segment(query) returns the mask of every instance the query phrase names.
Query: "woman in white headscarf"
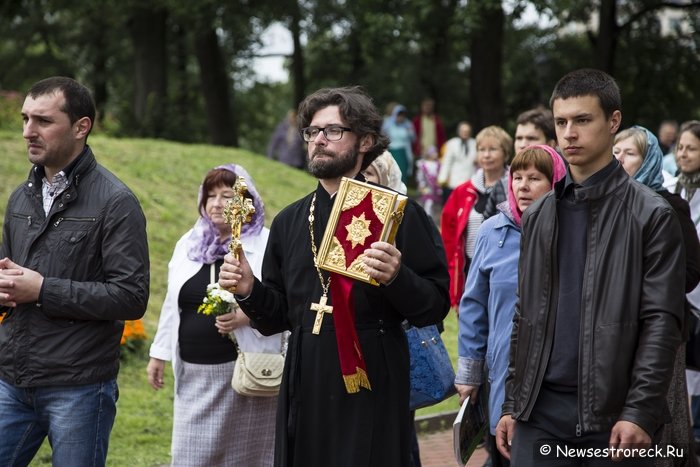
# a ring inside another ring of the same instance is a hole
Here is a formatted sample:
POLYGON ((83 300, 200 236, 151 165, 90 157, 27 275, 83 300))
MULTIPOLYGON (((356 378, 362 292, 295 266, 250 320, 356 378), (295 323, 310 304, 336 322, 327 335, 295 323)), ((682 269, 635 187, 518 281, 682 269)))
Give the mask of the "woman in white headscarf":
POLYGON ((402 174, 400 169, 390 152, 386 151, 378 157, 363 171, 363 175, 367 181, 375 183, 392 189, 402 194, 407 194, 407 187, 402 181, 402 174))

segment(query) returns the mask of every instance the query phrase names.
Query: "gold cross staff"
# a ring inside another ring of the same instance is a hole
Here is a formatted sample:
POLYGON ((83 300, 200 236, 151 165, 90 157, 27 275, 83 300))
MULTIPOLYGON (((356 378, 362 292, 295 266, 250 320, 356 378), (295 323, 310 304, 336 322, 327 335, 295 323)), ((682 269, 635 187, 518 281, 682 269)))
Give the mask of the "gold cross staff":
MULTIPOLYGON (((240 241, 242 225, 251 221, 255 210, 251 199, 244 197, 248 190, 245 179, 238 175, 232 188, 234 192, 234 196, 227 202, 223 213, 225 220, 231 227, 231 233, 232 237, 228 247, 229 252, 231 252, 237 260, 242 247, 241 239, 240 241)), ((235 292, 235 287, 233 287, 231 292, 235 292)))
POLYGON ((310 309, 317 312, 317 313, 312 331, 312 333, 317 335, 320 334, 320 331, 323 319, 325 313, 332 314, 333 307, 327 304, 327 297, 325 294, 320 297, 319 303, 312 303, 310 309))

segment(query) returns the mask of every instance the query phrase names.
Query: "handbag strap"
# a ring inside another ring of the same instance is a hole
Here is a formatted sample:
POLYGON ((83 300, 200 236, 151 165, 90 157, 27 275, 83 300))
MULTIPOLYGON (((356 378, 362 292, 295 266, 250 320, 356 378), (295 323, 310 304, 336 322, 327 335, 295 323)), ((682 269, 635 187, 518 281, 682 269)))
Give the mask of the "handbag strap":
POLYGON ((286 344, 287 340, 286 338, 288 334, 285 330, 280 333, 280 354, 286 357, 286 344))
MULTIPOLYGON (((286 342, 285 335, 286 337, 286 332, 281 332, 280 335, 280 353, 282 356, 286 356, 286 350, 285 346, 286 342)), ((236 347, 237 352, 239 355, 243 353, 240 349, 237 341, 234 337, 232 340, 236 347)))
POLYGON ((215 282, 215 263, 212 263, 210 266, 210 284, 215 282))

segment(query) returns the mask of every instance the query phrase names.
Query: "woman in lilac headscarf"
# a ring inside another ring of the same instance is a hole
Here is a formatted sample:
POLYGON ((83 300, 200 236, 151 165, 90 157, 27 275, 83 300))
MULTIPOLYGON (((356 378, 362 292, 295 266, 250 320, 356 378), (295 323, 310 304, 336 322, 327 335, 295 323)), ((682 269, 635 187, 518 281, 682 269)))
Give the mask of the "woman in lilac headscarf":
MULTIPOLYGON (((488 408, 490 415, 490 432, 494 435, 504 398, 513 315, 515 310, 518 270, 521 218, 523 211, 552 188, 566 173, 564 162, 554 149, 548 146, 538 145, 525 148, 513 160, 510 167, 507 200, 498 205, 499 214, 491 217, 482 223, 477 233, 475 250, 459 306, 458 365, 455 383, 461 402, 469 396, 474 402, 485 379, 484 363, 488 367, 490 387, 488 408)), ((492 466, 507 465, 493 445, 490 450, 492 466)))
POLYGON ((249 397, 236 394, 230 386, 237 354, 236 345, 228 337, 232 332, 241 350, 266 353, 281 353, 283 344, 283 335, 263 336, 249 326, 249 320, 243 312, 234 308, 229 313, 216 317, 198 313, 197 309, 205 297, 208 284, 217 282, 219 270, 231 239, 231 227, 225 222, 223 211, 226 203, 234 194, 232 187, 238 176, 244 177, 255 209, 251 222, 242 226, 241 235, 243 250, 254 271, 259 275, 269 230, 264 227, 264 206, 251 178, 241 166, 229 164, 216 167, 208 172, 200 188, 198 205, 199 217, 193 228, 178 241, 169 264, 168 286, 147 368, 149 382, 156 390, 163 387, 165 362, 172 361, 175 386, 173 428, 171 452, 173 466, 222 465, 269 466, 273 460, 276 397, 249 397))

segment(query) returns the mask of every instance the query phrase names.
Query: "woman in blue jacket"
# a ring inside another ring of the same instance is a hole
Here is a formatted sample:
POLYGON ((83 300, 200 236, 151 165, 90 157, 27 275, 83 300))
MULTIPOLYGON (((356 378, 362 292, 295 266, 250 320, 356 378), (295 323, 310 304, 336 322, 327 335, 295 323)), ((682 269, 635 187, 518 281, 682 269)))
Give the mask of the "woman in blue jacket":
POLYGON ((470 395, 475 402, 478 391, 484 380, 486 363, 490 386, 489 413, 494 414, 490 422, 490 432, 494 435, 504 397, 513 315, 516 303, 521 215, 527 207, 553 188, 554 183, 564 177, 566 173, 564 162, 556 151, 549 146, 539 145, 525 148, 511 162, 508 190, 508 200, 498 205, 499 214, 488 219, 482 224, 477 235, 475 251, 469 270, 464 292, 459 305, 458 369, 454 383, 460 395, 460 402, 470 395))

